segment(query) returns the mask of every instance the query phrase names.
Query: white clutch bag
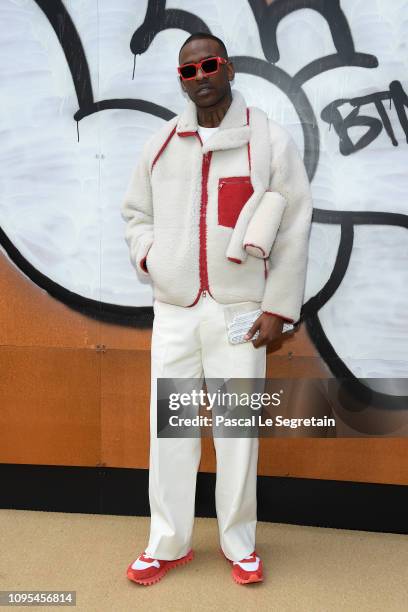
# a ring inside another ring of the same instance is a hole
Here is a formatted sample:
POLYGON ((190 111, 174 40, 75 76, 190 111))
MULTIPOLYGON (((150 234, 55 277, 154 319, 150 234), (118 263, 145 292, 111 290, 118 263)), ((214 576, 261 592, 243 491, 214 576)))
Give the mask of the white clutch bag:
MULTIPOLYGON (((227 327, 228 339, 231 344, 238 344, 255 340, 260 335, 258 330, 250 340, 244 340, 244 337, 255 321, 262 313, 262 309, 252 310, 247 312, 235 313, 231 312, 231 308, 226 307, 225 311, 225 315, 227 327)), ((282 333, 293 330, 295 325, 285 322, 283 325, 282 333)))

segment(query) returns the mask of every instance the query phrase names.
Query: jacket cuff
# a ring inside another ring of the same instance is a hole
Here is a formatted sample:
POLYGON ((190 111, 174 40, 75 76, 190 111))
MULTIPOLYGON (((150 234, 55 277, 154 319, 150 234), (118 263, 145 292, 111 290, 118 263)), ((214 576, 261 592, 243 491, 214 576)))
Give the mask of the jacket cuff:
POLYGON ((141 269, 147 273, 148 273, 148 270, 146 262, 147 254, 146 255, 139 263, 141 269))
POLYGON ((265 310, 263 310, 263 313, 270 315, 272 315, 278 317, 282 319, 286 322, 293 324, 295 323, 295 320, 291 318, 285 316, 278 313, 272 312, 265 310))
POLYGON ((137 271, 140 275, 145 277, 149 276, 149 273, 146 261, 148 253, 153 243, 153 238, 148 238, 140 244, 137 254, 136 263, 137 267, 137 271))
POLYGON ((269 256, 279 228, 287 201, 279 192, 267 190, 264 194, 249 223, 244 236, 243 243, 243 247, 247 253, 255 257, 265 259, 269 256))

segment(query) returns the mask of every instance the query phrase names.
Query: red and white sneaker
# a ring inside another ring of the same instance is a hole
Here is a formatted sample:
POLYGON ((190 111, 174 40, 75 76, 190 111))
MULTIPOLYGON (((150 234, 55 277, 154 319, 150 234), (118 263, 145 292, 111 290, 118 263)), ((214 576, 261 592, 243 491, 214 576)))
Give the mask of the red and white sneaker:
POLYGON ((144 552, 132 563, 127 567, 127 578, 132 581, 147 586, 156 583, 166 574, 168 570, 174 567, 185 564, 195 558, 192 548, 187 554, 181 558, 174 560, 161 560, 147 557, 144 552))
POLYGON ((263 564, 261 559, 254 550, 252 554, 238 561, 232 561, 226 557, 222 550, 221 551, 223 555, 232 565, 232 578, 239 584, 245 584, 263 581, 263 564))

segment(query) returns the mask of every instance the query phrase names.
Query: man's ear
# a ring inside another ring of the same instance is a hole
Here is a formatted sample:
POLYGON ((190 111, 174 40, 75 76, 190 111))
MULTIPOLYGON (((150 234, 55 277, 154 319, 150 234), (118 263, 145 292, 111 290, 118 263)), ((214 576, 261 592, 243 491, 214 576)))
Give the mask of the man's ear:
POLYGON ((233 62, 229 60, 229 62, 226 67, 227 68, 228 80, 231 81, 234 79, 235 75, 235 70, 233 62))

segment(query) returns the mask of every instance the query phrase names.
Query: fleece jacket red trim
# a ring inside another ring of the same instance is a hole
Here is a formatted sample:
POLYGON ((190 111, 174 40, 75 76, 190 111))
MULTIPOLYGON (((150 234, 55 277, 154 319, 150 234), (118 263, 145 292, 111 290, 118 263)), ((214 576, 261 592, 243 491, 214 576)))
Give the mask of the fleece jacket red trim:
MULTIPOLYGON (((250 143, 248 140, 247 148, 248 156, 249 172, 251 172, 251 156, 250 147, 250 143)), ((249 126, 250 118, 250 112, 248 106, 246 110, 247 121, 247 125, 249 126)))
POLYGON ((141 259, 139 263, 140 267, 146 272, 148 272, 147 266, 146 263, 146 259, 147 255, 141 259))
POLYGON ((200 225, 199 229, 200 233, 200 281, 201 289, 209 291, 207 260, 207 231, 206 216, 208 200, 208 178, 212 154, 212 152, 210 151, 203 155, 202 166, 202 187, 200 213, 200 225))
POLYGON ((150 246, 147 251, 145 255, 139 262, 140 267, 147 273, 148 273, 148 270, 146 262, 147 256, 150 250, 151 246, 150 246))
POLYGON ((165 141, 155 157, 152 163, 151 170, 152 171, 156 163, 163 152, 174 135, 176 131, 176 126, 175 126, 165 141))
POLYGON ((276 316, 290 323, 294 323, 294 320, 290 318, 288 318, 278 313, 271 312, 267 311, 262 311, 266 314, 276 316))

